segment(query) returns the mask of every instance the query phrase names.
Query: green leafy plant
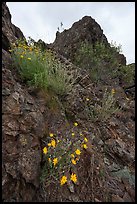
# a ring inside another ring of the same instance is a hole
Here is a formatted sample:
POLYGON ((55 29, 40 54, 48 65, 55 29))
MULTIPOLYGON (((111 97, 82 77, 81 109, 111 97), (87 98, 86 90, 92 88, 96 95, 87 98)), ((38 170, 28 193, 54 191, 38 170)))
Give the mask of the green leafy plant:
POLYGON ((56 94, 60 95, 64 95, 71 91, 73 87, 74 79, 71 73, 66 70, 61 63, 56 60, 54 54, 50 51, 48 50, 42 51, 39 47, 35 46, 35 44, 32 40, 27 43, 24 41, 20 41, 15 44, 17 45, 13 45, 12 50, 12 56, 16 65, 19 70, 20 75, 22 79, 26 81, 29 85, 33 85, 35 87, 41 88, 47 90, 51 90, 56 94))
POLYGON ((122 83, 126 85, 126 87, 130 86, 135 84, 135 64, 133 63, 125 66, 121 66, 118 71, 119 78, 121 79, 122 83))
POLYGON ((82 42, 84 43, 81 43, 80 47, 76 53, 74 63, 79 66, 85 69, 89 70, 90 75, 93 82, 98 82, 102 80, 106 80, 106 76, 115 77, 117 76, 117 68, 119 67, 119 63, 117 59, 117 55, 120 51, 121 53, 121 46, 116 46, 116 44, 111 43, 110 46, 103 44, 105 43, 97 42, 93 45, 86 42, 82 42))
MULTIPOLYGON (((42 169, 41 176, 40 178, 41 182, 49 181, 50 179, 50 182, 54 180, 61 183, 60 184, 60 185, 64 185, 69 179, 75 183, 77 182, 77 176, 75 173, 74 166, 79 162, 82 149, 86 149, 88 148, 86 142, 87 144, 88 140, 84 135, 84 139, 82 134, 79 134, 79 138, 80 139, 76 138, 76 141, 72 143, 70 139, 65 138, 61 137, 60 140, 57 134, 50 133, 43 142, 44 142, 43 152, 43 156, 44 164, 42 169)), ((72 134, 71 132, 71 138, 72 136, 74 140, 75 135, 75 131, 73 130, 72 134)), ((74 127, 78 125, 78 123, 74 123, 74 127)))
POLYGON ((111 117, 113 117, 111 116, 120 110, 120 109, 121 108, 117 107, 114 95, 115 94, 115 90, 113 89, 112 88, 111 93, 106 89, 101 100, 97 103, 93 104, 88 103, 86 107, 86 111, 90 119, 95 122, 96 121, 105 121, 111 117))

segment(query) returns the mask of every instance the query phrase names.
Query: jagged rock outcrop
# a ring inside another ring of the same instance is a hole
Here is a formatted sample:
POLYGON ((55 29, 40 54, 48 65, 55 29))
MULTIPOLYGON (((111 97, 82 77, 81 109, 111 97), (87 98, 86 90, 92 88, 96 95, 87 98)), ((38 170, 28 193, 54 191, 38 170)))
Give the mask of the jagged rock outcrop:
MULTIPOLYGON (((36 101, 32 98, 24 87, 16 80, 14 75, 9 66, 5 65, 2 69, 3 78, 2 79, 3 88, 2 89, 2 108, 3 106, 2 115, 2 125, 3 137, 2 141, 3 151, 2 159, 3 163, 2 167, 3 175, 3 180, 2 184, 3 192, 3 201, 32 201, 35 196, 36 189, 39 185, 40 164, 41 160, 41 149, 40 142, 39 138, 43 136, 44 132, 44 119, 42 114, 36 101)), ((3 51, 3 55, 5 55, 6 61, 11 58, 7 53, 3 51)))
MULTIPOLYGON (((106 46, 110 46, 106 37, 103 33, 103 31, 100 26, 92 17, 88 16, 84 16, 82 19, 77 22, 74 23, 70 29, 66 30, 66 29, 62 32, 57 31, 56 36, 56 38, 52 45, 53 48, 62 55, 68 59, 72 59, 71 60, 73 63, 74 59, 75 54, 80 46, 81 42, 87 42, 94 45, 97 42, 101 42, 105 44, 106 46)), ((124 55, 122 54, 118 54, 117 58, 122 65, 125 65, 126 63, 126 59, 124 55)))
MULTIPOLYGON (((55 54, 58 61, 63 64, 64 68, 73 72, 75 79, 74 87, 73 91, 60 100, 57 104, 53 103, 53 108, 51 104, 47 103, 48 97, 53 99, 54 96, 32 87, 29 87, 21 80, 10 54, 8 51, 10 44, 19 38, 25 38, 20 30, 11 23, 11 16, 5 2, 2 3, 2 15, 3 21, 2 34, 3 38, 2 55, 2 196, 3 202, 33 202, 48 202, 65 201, 74 202, 87 201, 100 202, 105 201, 114 202, 118 201, 127 202, 135 202, 135 119, 135 102, 133 97, 127 98, 123 89, 118 84, 100 85, 95 85, 91 80, 87 71, 76 66, 72 63, 73 53, 82 39, 93 43, 99 39, 107 44, 107 40, 98 24, 91 17, 84 17, 82 21, 73 24, 74 28, 59 34, 53 45, 48 45, 40 40, 37 43, 41 45, 42 49, 49 49, 55 54), (45 162, 43 157, 42 150, 49 132, 53 132, 61 138, 58 139, 74 143, 78 140, 80 141, 80 132, 83 136, 88 138, 88 148, 82 151, 78 166, 74 167, 78 177, 78 182, 76 185, 69 183, 65 186, 60 187, 57 180, 40 183, 40 174, 43 163, 45 162), (97 104, 99 108, 106 87, 110 91, 114 88, 117 105, 121 108, 118 113, 114 115, 108 120, 99 120, 95 121, 89 118, 90 111, 88 108, 91 102, 91 107, 97 104), (76 121, 78 122, 78 127, 73 126, 76 121), (72 132, 75 132, 75 137, 72 138, 72 132)), ((124 57, 121 56, 125 65, 124 57)))
POLYGON ((6 2, 2 2, 2 48, 7 51, 9 50, 10 46, 10 44, 15 42, 18 38, 23 38, 21 39, 25 38, 21 30, 13 24, 11 22, 11 15, 8 8, 6 4, 6 2))
POLYGON ((35 196, 37 187, 39 186, 39 180, 41 157, 41 147, 39 138, 43 136, 45 127, 44 118, 39 108, 39 102, 35 100, 31 96, 28 92, 26 88, 20 83, 16 70, 14 66, 12 66, 13 62, 11 56, 8 51, 10 47, 11 43, 15 42, 19 38, 24 38, 24 36, 20 29, 15 26, 11 23, 11 16, 5 2, 3 2, 2 5, 2 71, 2 135, 2 148, 3 146, 2 155, 2 197, 3 201, 15 202, 20 201, 32 201, 35 196))

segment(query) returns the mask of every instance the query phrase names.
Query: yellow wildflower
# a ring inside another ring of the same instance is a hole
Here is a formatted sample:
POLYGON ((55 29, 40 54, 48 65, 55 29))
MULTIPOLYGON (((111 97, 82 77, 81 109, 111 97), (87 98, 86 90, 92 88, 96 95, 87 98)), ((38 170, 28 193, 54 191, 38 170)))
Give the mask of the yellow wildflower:
POLYGON ((31 58, 28 58, 28 60, 31 60, 31 58))
POLYGON ((54 167, 58 162, 58 158, 54 158, 53 161, 54 167))
POLYGON ((78 155, 82 154, 80 153, 82 152, 78 149, 74 152, 78 155))
POLYGON ((72 161, 72 165, 73 163, 75 166, 76 162, 73 158, 71 161, 72 161))
POLYGON ((62 176, 61 180, 60 181, 60 185, 64 185, 67 181, 67 177, 66 176, 62 176))
POLYGON ((87 142, 88 142, 88 140, 85 136, 84 141, 87 142))
POLYGON ((87 98, 86 97, 86 101, 89 101, 91 99, 87 98))
POLYGON ((77 178, 76 174, 72 173, 71 176, 70 180, 71 179, 75 184, 77 182, 77 178))
POLYGON ((51 158, 48 158, 48 161, 51 162, 51 158))
POLYGON ((75 121, 74 126, 78 126, 78 123, 76 122, 75 121))
POLYGON ((52 141, 51 139, 51 147, 52 145, 55 149, 56 143, 57 142, 53 139, 52 141))
POLYGON ((74 159, 77 161, 79 161, 79 158, 74 159))
POLYGON ((83 148, 86 149, 88 148, 86 144, 83 144, 83 148))
POLYGON ((76 133, 72 133, 72 136, 76 135, 74 134, 76 133))
POLYGON ((25 56, 21 55, 20 58, 23 58, 25 56))
POLYGON ((115 92, 115 89, 112 89, 111 92, 113 94, 115 94, 116 90, 115 92))
POLYGON ((49 137, 53 137, 53 133, 48 134, 51 136, 49 137))
POLYGON ((69 155, 74 158, 75 157, 74 154, 69 155))
POLYGON ((48 150, 47 147, 44 147, 43 149, 43 153, 46 154, 47 154, 48 150))
POLYGON ((51 143, 48 143, 49 148, 51 145, 51 143))

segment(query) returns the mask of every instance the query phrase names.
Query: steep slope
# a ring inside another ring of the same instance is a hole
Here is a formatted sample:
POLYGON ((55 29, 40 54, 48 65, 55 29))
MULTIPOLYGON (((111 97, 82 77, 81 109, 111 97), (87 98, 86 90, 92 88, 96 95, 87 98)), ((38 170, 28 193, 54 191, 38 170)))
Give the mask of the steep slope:
POLYGON ((20 82, 19 76, 18 76, 10 54, 8 50, 10 49, 11 43, 15 42, 19 38, 24 38, 24 36, 20 29, 15 26, 11 23, 11 16, 5 2, 2 2, 2 134, 2 184, 2 197, 3 201, 17 202, 18 201, 32 201, 35 196, 36 190, 39 184, 39 177, 41 157, 41 151, 40 142, 39 138, 42 137, 44 130, 44 118, 40 110, 38 101, 34 100, 28 92, 27 88, 23 85, 20 82))
MULTIPOLYGON (((59 96, 52 92, 44 91, 39 88, 35 88, 26 84, 21 78, 18 71, 18 67, 14 64, 11 55, 8 51, 15 40, 24 37, 21 31, 11 23, 11 16, 5 3, 3 1, 2 8, 2 16, 3 20, 2 31, 3 40, 2 53, 2 148, 2 196, 3 202, 9 201, 10 202, 30 202, 28 201, 47 202, 65 201, 72 202, 83 202, 87 201, 91 202, 114 202, 118 201, 127 202, 135 201, 135 119, 134 96, 127 97, 123 89, 116 80, 106 85, 105 83, 95 84, 91 79, 88 71, 73 64, 73 55, 75 50, 72 45, 74 44, 75 48, 79 47, 79 43, 86 39, 92 44, 98 39, 108 45, 107 39, 104 35, 99 25, 90 17, 84 17, 82 21, 75 23, 72 30, 65 31, 57 34, 57 38, 52 45, 47 45, 40 40, 37 44, 42 43, 42 49, 53 53, 62 66, 72 74, 75 80, 72 91, 63 96, 59 96), (53 138, 56 140, 51 140, 53 147, 57 142, 57 148, 51 149, 51 157, 55 151, 56 158, 60 152, 60 148, 65 156, 69 148, 74 151, 78 159, 72 163, 71 169, 69 165, 64 168, 64 172, 58 172, 59 164, 51 166, 42 151, 45 146, 49 148, 49 141, 53 138), (109 112, 112 107, 108 105, 110 96, 116 101, 116 105, 120 108, 115 114, 109 112), (68 181, 65 185, 60 186, 60 182, 56 177, 56 173, 67 175, 68 181), (77 175, 77 182, 75 183, 75 179, 69 180, 73 172, 77 175), (83 149, 83 140, 86 145, 83 149), (77 150, 80 148, 81 154, 77 150), (70 37, 74 34, 74 38, 70 37), (41 176, 43 179, 41 183, 41 176), (76 37, 77 33, 79 37, 76 37)), ((118 55, 122 64, 125 65, 125 57, 122 55, 118 55)))
MULTIPOLYGON (((104 44, 109 47, 110 46, 106 37, 103 33, 103 31, 98 23, 90 16, 84 16, 82 19, 77 22, 74 23, 70 29, 66 30, 66 29, 62 32, 61 33, 57 31, 56 36, 56 38, 52 46, 56 51, 67 58, 71 59, 72 62, 74 62, 74 58, 75 54, 80 46, 81 43, 84 42, 88 42, 88 43, 93 45, 97 42, 103 43, 104 44)), ((126 64, 126 59, 124 55, 120 54, 118 55, 119 61, 120 63, 124 65, 126 64)))
POLYGON ((11 15, 8 8, 6 4, 6 2, 2 2, 2 48, 7 51, 9 50, 10 44, 15 42, 18 39, 16 38, 20 38, 23 39, 24 37, 24 36, 20 29, 11 23, 11 15))

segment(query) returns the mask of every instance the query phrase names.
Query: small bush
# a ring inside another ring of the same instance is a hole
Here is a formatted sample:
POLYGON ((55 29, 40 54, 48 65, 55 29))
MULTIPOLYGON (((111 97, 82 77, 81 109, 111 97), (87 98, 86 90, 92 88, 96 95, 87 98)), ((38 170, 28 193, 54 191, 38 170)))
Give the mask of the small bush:
POLYGON ((113 88, 111 91, 111 93, 106 89, 103 95, 103 97, 100 101, 100 103, 96 103, 93 105, 89 103, 88 103, 86 107, 86 111, 90 119, 95 122, 96 121, 105 121, 111 117, 114 115, 112 114, 114 114, 120 110, 120 108, 116 106, 116 102, 114 97, 115 91, 113 88))
POLYGON ((85 69, 89 70, 91 78, 93 82, 98 82, 105 79, 106 81, 107 76, 116 77, 117 75, 117 67, 119 67, 119 63, 116 56, 121 50, 121 47, 111 43, 110 46, 111 47, 107 46, 103 43, 96 42, 94 46, 93 45, 86 42, 82 42, 80 47, 75 56, 75 64, 85 69))
POLYGON ((71 136, 68 137, 70 138, 64 138, 58 137, 58 135, 51 133, 47 136, 44 142, 43 153, 43 158, 44 164, 41 172, 41 176, 40 178, 41 182, 52 183, 50 182, 56 181, 58 184, 63 185, 69 180, 74 181, 72 182, 77 183, 78 175, 76 175, 75 171, 75 167, 79 161, 80 159, 81 154, 83 150, 88 148, 87 145, 88 139, 81 133, 76 138, 75 133, 75 129, 78 124, 79 123, 74 123, 74 127, 75 126, 72 130, 71 136), (73 138, 73 142, 75 140, 72 144, 71 137, 73 138))
POLYGON ((46 50, 42 51, 39 47, 35 46, 33 42, 31 41, 26 44, 26 42, 20 41, 13 46, 12 51, 12 56, 17 67, 18 67, 21 78, 26 81, 29 85, 33 85, 35 87, 41 88, 47 90, 51 90, 55 93, 59 95, 64 95, 71 91, 73 87, 74 80, 71 73, 70 73, 66 70, 65 69, 61 63, 57 62, 57 61, 51 51, 46 50))
POLYGON ((119 78, 121 79, 122 83, 126 85, 126 87, 130 86, 135 84, 135 64, 134 63, 124 66, 120 67, 118 71, 119 78))

